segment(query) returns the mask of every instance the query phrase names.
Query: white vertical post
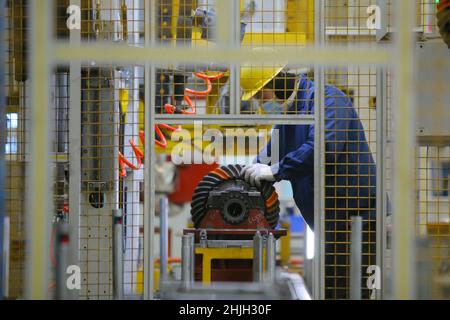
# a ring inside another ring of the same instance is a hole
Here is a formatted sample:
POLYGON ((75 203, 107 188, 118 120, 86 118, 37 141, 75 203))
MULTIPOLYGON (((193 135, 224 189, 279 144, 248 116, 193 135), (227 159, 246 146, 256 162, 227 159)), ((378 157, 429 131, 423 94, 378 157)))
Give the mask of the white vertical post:
POLYGON ((257 231, 253 239, 253 282, 260 282, 262 281, 263 271, 263 238, 259 231, 257 231))
POLYGON ((265 271, 266 277, 266 281, 271 282, 275 282, 276 278, 276 241, 274 237, 273 233, 270 233, 267 238, 266 241, 266 273, 265 271))
POLYGON ((123 279, 124 274, 123 271, 123 214, 121 209, 113 209, 113 219, 112 223, 113 231, 113 293, 115 300, 119 300, 123 299, 124 286, 123 279))
POLYGON ((393 299, 409 299, 414 298, 414 243, 413 239, 415 207, 414 187, 415 127, 415 100, 413 86, 413 35, 412 31, 415 19, 415 2, 407 0, 397 0, 395 4, 395 16, 397 23, 397 31, 395 35, 395 82, 394 93, 396 91, 394 109, 394 140, 393 187, 393 241, 392 246, 393 268, 393 299))
POLYGON ((382 272, 381 277, 381 286, 380 290, 377 290, 377 299, 383 299, 386 291, 385 284, 385 261, 386 239, 387 235, 386 228, 387 202, 386 191, 386 169, 387 153, 386 149, 387 145, 387 130, 386 126, 387 116, 387 94, 386 90, 387 86, 387 72, 385 67, 377 67, 377 74, 376 118, 377 124, 376 135, 377 133, 376 141, 377 145, 376 150, 376 229, 376 263, 382 272))
MULTIPOLYGON (((162 194, 160 198, 160 210, 159 214, 160 220, 160 283, 163 284, 167 280, 168 260, 168 211, 169 204, 168 203, 168 197, 166 194, 162 194)), ((162 285, 159 286, 162 288, 162 285)))
MULTIPOLYGON (((77 60, 70 60, 69 83, 69 174, 70 178, 69 185, 69 211, 70 247, 70 264, 75 265, 79 265, 80 247, 79 242, 81 203, 81 152, 80 154, 81 146, 81 62, 77 60)), ((70 44, 77 47, 81 41, 81 30, 73 28, 70 32, 70 44)), ((71 299, 77 299, 79 295, 79 290, 71 290, 71 299)), ((71 0, 71 4, 81 7, 81 0, 71 0)))
POLYGON ((192 239, 191 241, 192 235, 190 234, 186 235, 182 235, 182 250, 181 254, 182 262, 182 270, 181 274, 182 286, 187 289, 192 282, 192 269, 191 271, 192 265, 192 255, 191 253, 193 249, 192 246, 192 239))
POLYGON ((361 296, 362 258, 362 217, 358 216, 352 216, 351 219, 351 238, 350 245, 351 249, 350 254, 350 300, 360 300, 361 296))
POLYGON ((29 166, 26 197, 27 201, 26 217, 29 252, 26 265, 26 283, 25 297, 31 299, 46 299, 48 295, 49 273, 50 268, 48 256, 48 251, 50 240, 50 229, 52 213, 52 174, 50 168, 50 86, 51 36, 52 17, 51 10, 53 1, 29 1, 30 6, 28 14, 31 18, 31 25, 29 37, 31 44, 31 78, 31 135, 31 162, 29 166))
MULTIPOLYGON (((4 172, 4 152, 6 140, 4 134, 6 131, 4 125, 4 121, 0 121, 0 300, 7 296, 7 284, 8 280, 7 273, 7 246, 9 249, 9 237, 5 237, 6 225, 6 219, 4 201, 4 183, 5 179, 4 172)), ((4 94, 5 92, 4 88, 5 82, 5 63, 0 63, 0 88, 3 88, 0 91, 0 119, 5 119, 5 110, 6 102, 4 94)), ((0 0, 0 34, 3 34, 4 30, 4 22, 5 2, 4 0, 0 0)), ((0 40, 0 61, 4 61, 4 41, 0 40)))
MULTIPOLYGON (((155 235, 154 231, 155 225, 154 219, 155 211, 155 181, 154 177, 155 159, 154 141, 155 137, 154 127, 155 121, 155 110, 154 106, 156 93, 155 92, 155 64, 146 62, 145 65, 144 77, 145 93, 145 112, 144 119, 146 133, 145 144, 145 163, 144 174, 145 178, 144 185, 144 299, 153 299, 154 281, 154 239, 155 235)), ((150 6, 145 6, 145 45, 148 47, 154 47, 156 43, 157 10, 156 1, 151 1, 146 3, 150 6)))
MULTIPOLYGON (((313 274, 313 295, 314 299, 324 299, 325 295, 325 281, 325 266, 324 262, 325 254, 325 232, 324 228, 325 208, 325 197, 324 186, 325 180, 324 175, 325 151, 324 127, 325 123, 325 75, 324 68, 318 64, 314 64, 314 84, 315 91, 314 102, 315 110, 314 114, 315 118, 314 131, 315 136, 314 147, 314 192, 315 196, 314 203, 314 245, 313 274)), ((323 46, 325 39, 325 29, 323 25, 324 13, 324 1, 319 0, 315 0, 315 47, 318 49, 323 46)))

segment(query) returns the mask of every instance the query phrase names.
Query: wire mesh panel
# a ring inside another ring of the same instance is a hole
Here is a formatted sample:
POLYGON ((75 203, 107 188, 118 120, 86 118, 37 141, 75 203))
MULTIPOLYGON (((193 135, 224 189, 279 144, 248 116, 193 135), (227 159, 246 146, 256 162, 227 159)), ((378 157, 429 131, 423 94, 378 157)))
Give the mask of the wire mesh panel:
MULTIPOLYGON (((256 52, 263 50, 267 50, 277 57, 277 48, 284 47, 303 47, 314 42, 314 1, 276 0, 267 1, 241 1, 241 12, 242 40, 241 44, 243 48, 251 48, 256 52)), ((297 114, 310 114, 311 110, 302 110, 291 106, 305 102, 313 97, 306 97, 308 89, 305 81, 313 80, 312 66, 298 65, 288 65, 287 61, 279 61, 275 63, 257 64, 249 62, 240 66, 240 81, 241 89, 246 92, 242 97, 240 112, 244 114, 290 115, 297 114), (267 92, 275 90, 276 98, 280 101, 287 101, 287 104, 260 103, 263 99, 268 100, 267 92), (302 78, 304 82, 302 88, 297 90, 302 78), (297 93, 302 91, 301 98, 297 93)))
MULTIPOLYGON (((158 67, 156 78, 156 114, 187 114, 191 115, 224 112, 227 107, 223 106, 223 110, 213 104, 219 99, 219 87, 223 86, 227 78, 226 73, 229 67, 216 64, 212 61, 205 61, 204 64, 198 65, 177 64, 158 67)), ((170 47, 174 50, 178 47, 187 47, 206 48, 216 45, 216 24, 217 14, 214 0, 197 1, 191 0, 166 1, 162 0, 156 3, 157 27, 156 42, 170 47)))
POLYGON ((25 179, 26 165, 29 158, 27 133, 29 129, 28 112, 28 69, 26 60, 27 48, 27 31, 29 26, 27 16, 27 1, 7 1, 6 8, 7 31, 2 36, 2 41, 6 41, 7 48, 5 65, 6 73, 6 94, 7 98, 6 115, 6 143, 5 147, 6 167, 6 177, 5 186, 6 196, 5 200, 6 206, 6 212, 10 220, 10 235, 9 288, 8 296, 12 298, 22 297, 23 293, 25 265, 25 241, 26 237, 24 220, 25 186, 25 179))
POLYGON ((325 13, 326 34, 329 42, 352 41, 361 42, 363 39, 367 41, 374 40, 374 36, 376 35, 376 30, 374 14, 377 1, 369 0, 326 0, 325 13))
POLYGON ((418 12, 417 23, 420 32, 422 32, 426 35, 429 34, 433 34, 437 35, 436 14, 436 4, 440 1, 432 0, 418 0, 417 3, 418 12))
POLYGON ((111 262, 112 258, 111 247, 111 214, 118 204, 117 194, 114 182, 116 174, 114 158, 114 148, 117 144, 114 138, 116 134, 114 125, 117 121, 114 117, 114 93, 112 85, 112 68, 91 68, 87 67, 82 73, 82 109, 82 122, 81 126, 82 142, 81 159, 82 191, 80 221, 80 245, 83 250, 80 257, 83 279, 86 284, 80 295, 85 295, 89 298, 109 298, 111 294, 111 262))
MULTIPOLYGON (((138 286, 142 287, 142 277, 139 281, 138 273, 142 265, 142 250, 143 200, 141 195, 143 182, 143 168, 140 164, 143 160, 144 107, 143 102, 143 67, 128 65, 102 65, 89 60, 81 64, 79 84, 80 102, 72 101, 73 105, 80 104, 81 123, 77 124, 80 128, 81 148, 79 156, 81 167, 81 172, 71 172, 71 175, 81 175, 81 187, 77 253, 81 270, 81 289, 78 296, 82 299, 110 299, 117 296, 118 289, 114 289, 115 274, 122 279, 122 290, 126 297, 140 297, 138 286), (113 214, 116 210, 122 213, 123 234, 122 245, 123 267, 119 269, 113 262, 114 251, 118 245, 113 236, 113 214)), ((93 41, 122 42, 131 46, 142 45, 143 37, 144 1, 81 1, 81 41, 93 41)), ((55 135, 57 148, 65 148, 61 140, 69 133, 64 131, 62 137, 59 127, 65 123, 58 116, 58 103, 55 135)), ((58 12, 59 29, 58 39, 64 39, 66 30, 62 22, 67 19, 63 4, 58 12)))
MULTIPOLYGON (((366 287, 368 266, 376 265, 376 168, 375 164, 377 140, 377 109, 377 67, 348 65, 348 67, 326 69, 326 83, 331 85, 325 89, 325 143, 326 147, 325 194, 325 297, 330 299, 346 299, 350 297, 350 288, 351 216, 359 216, 363 218, 362 245, 362 298, 367 299, 372 297, 372 292, 366 287)), ((377 1, 366 0, 346 1, 326 1, 325 10, 325 27, 326 43, 374 43, 376 39, 376 30, 374 14, 377 1)))
POLYGON ((314 40, 314 1, 284 0, 270 0, 266 1, 258 0, 241 1, 241 20, 245 25, 245 29, 246 33, 243 39, 243 46, 255 47, 276 45, 277 46, 302 46, 314 40))
POLYGON ((121 154, 130 161, 135 164, 134 168, 127 167, 127 173, 125 176, 119 162, 119 184, 119 208, 122 209, 124 220, 124 254, 124 292, 126 296, 135 297, 139 297, 143 293, 139 290, 143 285, 143 280, 139 278, 139 274, 142 270, 143 266, 143 221, 144 209, 143 211, 144 199, 142 196, 144 179, 143 168, 140 164, 143 160, 145 128, 144 121, 144 97, 140 88, 143 83, 143 68, 139 66, 134 66, 129 69, 133 71, 128 76, 124 73, 118 77, 123 83, 119 90, 121 113, 121 133, 119 133, 119 142, 121 154), (128 91, 128 98, 125 96, 128 91))
MULTIPOLYGON (((296 201, 309 226, 320 223, 325 226, 325 298, 340 299, 349 298, 351 237, 350 218, 355 215, 363 218, 362 251, 362 274, 377 261, 376 237, 385 230, 376 230, 378 204, 375 158, 382 152, 389 158, 389 150, 381 150, 379 124, 386 122, 389 139, 395 140, 391 130, 396 124, 390 115, 393 108, 390 99, 395 96, 390 82, 399 75, 380 73, 380 66, 351 64, 325 68, 325 79, 314 73, 312 66, 283 60, 268 64, 216 62, 213 56, 202 63, 152 63, 151 83, 144 83, 144 66, 93 61, 87 57, 81 63, 80 78, 73 78, 74 64, 52 66, 52 142, 51 159, 54 188, 54 223, 77 214, 77 263, 81 267, 82 285, 79 296, 84 299, 141 298, 149 283, 144 277, 143 265, 157 267, 162 259, 145 262, 143 256, 154 258, 152 248, 158 242, 144 243, 144 220, 154 211, 144 212, 144 200, 163 198, 173 186, 173 168, 166 168, 173 148, 172 133, 184 129, 195 134, 195 126, 159 123, 147 129, 145 115, 199 117, 210 115, 264 115, 273 122, 278 117, 287 122, 302 118, 311 121, 319 109, 325 113, 325 167, 317 169, 314 163, 315 132, 313 125, 277 126, 281 131, 279 157, 284 159, 271 164, 285 169, 276 178, 291 181, 296 201), (324 221, 314 221, 314 207, 318 196, 314 192, 314 177, 319 172, 325 179, 324 221), (155 163, 156 188, 147 186, 149 177, 144 177, 145 151, 155 163), (79 178, 80 202, 73 208, 68 207, 69 194, 73 195, 79 178), (145 139, 154 134, 156 150, 144 150, 145 139), (71 137, 80 142, 79 154, 69 153, 71 137), (70 106, 79 107, 81 119, 77 124, 69 116, 77 113, 70 106), (325 80, 324 97, 318 97, 321 80, 325 80), (388 95, 386 101, 377 101, 381 91, 388 95), (388 114, 378 111, 387 102, 388 114), (151 106, 143 105, 151 92, 151 106), (69 170, 80 162, 80 172, 69 170), (119 264, 114 258, 118 255, 124 258, 119 264), (122 219, 113 218, 116 213, 122 213, 122 219), (314 105, 322 100, 325 105, 314 105)), ((160 0, 153 2, 141 0, 80 0, 80 30, 71 28, 76 8, 68 9, 71 1, 56 1, 54 39, 67 41, 76 46, 76 34, 89 44, 118 43, 127 46, 143 46, 145 37, 144 18, 156 18, 156 28, 150 42, 172 50, 188 47, 197 49, 223 46, 228 49, 266 50, 276 56, 279 49, 290 47, 307 47, 320 39, 315 32, 321 25, 326 45, 373 44, 380 39, 380 28, 385 30, 384 36, 396 31, 391 27, 391 1, 359 0, 329 0, 324 2, 323 21, 313 21, 318 9, 312 0, 242 0, 234 12, 220 12, 224 2, 209 0, 160 0), (219 29, 221 15, 239 15, 236 25, 228 30, 219 29), (387 18, 379 27, 378 4, 383 4, 387 18), (149 14, 149 7, 157 9, 149 14)), ((416 232, 429 240, 432 268, 434 277, 432 296, 441 297, 448 277, 449 239, 449 163, 447 98, 443 93, 447 92, 448 65, 432 63, 446 59, 427 59, 438 50, 431 48, 437 39, 434 0, 417 1, 416 31, 425 44, 419 43, 416 49, 422 56, 421 78, 426 75, 417 87, 421 114, 417 128, 416 176, 417 190, 416 232), (423 112, 423 106, 433 106, 432 111, 423 112)), ((10 1, 7 6, 8 29, 5 35, 8 46, 5 64, 7 69, 6 150, 6 209, 11 221, 10 297, 22 296, 25 249, 25 237, 23 225, 25 174, 29 160, 28 141, 28 93, 27 38, 23 31, 27 29, 27 1, 10 1)), ((366 288, 367 277, 361 277, 363 298, 374 298, 373 291, 366 288)), ((46 257, 54 264, 53 239, 46 257)), ((386 188, 390 189, 389 172, 395 170, 388 165, 386 188)), ((226 131, 227 126, 217 125, 218 130, 226 131)), ((155 272, 155 288, 159 273, 155 272)))
MULTIPOLYGON (((326 89, 325 100, 325 142, 326 146, 325 195, 325 292, 326 298, 348 298, 350 275, 350 238, 352 231, 350 227, 351 216, 361 216, 363 220, 363 229, 362 274, 366 274, 365 270, 370 266, 376 264, 376 235, 375 231, 376 223, 376 170, 375 166, 376 138, 376 121, 374 100, 376 93, 376 74, 374 68, 366 67, 350 67, 346 70, 327 71, 327 82, 333 85, 326 89)), ((369 290, 365 287, 367 275, 362 280, 363 298, 370 298, 369 290)))
POLYGON ((112 294, 112 275, 114 267, 112 263, 112 251, 115 245, 112 236, 112 211, 119 210, 123 213, 124 278, 125 294, 134 296, 136 292, 138 267, 141 267, 142 247, 142 232, 143 200, 140 195, 143 181, 142 163, 144 126, 143 121, 143 102, 139 97, 139 82, 142 82, 142 68, 129 66, 122 67, 119 71, 116 67, 106 66, 92 68, 85 66, 82 73, 82 156, 82 207, 80 223, 80 235, 81 265, 84 272, 85 290, 81 293, 88 298, 110 298, 112 294))
MULTIPOLYGON (((415 27, 414 31, 422 34, 426 38, 433 38, 438 37, 437 31, 436 18, 436 5, 441 1, 437 0, 416 0, 416 6, 415 27)), ((385 26, 387 27, 386 31, 390 33, 394 31, 394 25, 395 21, 394 17, 393 10, 395 3, 391 0, 384 0, 377 3, 378 4, 383 4, 382 8, 386 11, 381 13, 385 16, 385 26)))
POLYGON ((48 250, 48 254, 45 258, 50 260, 52 271, 52 278, 49 284, 49 290, 53 297, 55 293, 56 281, 54 277, 57 264, 56 247, 58 232, 58 224, 63 222, 67 223, 68 219, 69 207, 69 132, 69 75, 68 67, 60 66, 55 69, 51 82, 53 95, 52 98, 52 112, 51 117, 52 121, 51 132, 52 149, 51 154, 52 164, 51 162, 54 195, 53 200, 53 208, 54 208, 50 241, 50 245, 48 250))
MULTIPOLYGON (((105 41, 121 42, 126 43, 133 42, 138 38, 143 37, 143 19, 144 15, 143 6, 144 0, 81 0, 80 16, 81 20, 81 37, 88 42, 105 41)), ((143 38, 139 42, 143 44, 143 38)), ((67 20, 67 17, 61 21, 67 20)))
POLYGON ((416 169, 415 176, 417 197, 416 216, 416 236, 424 241, 418 243, 417 247, 418 255, 417 260, 418 266, 419 288, 423 298, 430 298, 449 299, 448 287, 450 256, 450 234, 449 223, 450 219, 449 184, 450 152, 448 119, 450 115, 448 108, 449 102, 447 81, 449 76, 450 66, 447 46, 440 39, 417 44, 416 48, 418 57, 417 71, 421 79, 416 81, 416 88, 418 92, 417 119, 417 129, 418 145, 416 149, 416 169))
POLYGON ((425 256, 420 256, 422 269, 420 271, 426 271, 428 278, 431 282, 426 283, 420 282, 421 288, 430 288, 424 291, 431 297, 436 298, 449 298, 444 294, 445 280, 448 276, 448 268, 450 256, 449 251, 449 240, 450 234, 449 227, 449 206, 448 195, 449 189, 448 184, 449 174, 449 147, 426 146, 417 149, 417 180, 418 201, 416 230, 419 236, 425 237, 429 240, 425 248, 417 248, 426 252, 425 256))

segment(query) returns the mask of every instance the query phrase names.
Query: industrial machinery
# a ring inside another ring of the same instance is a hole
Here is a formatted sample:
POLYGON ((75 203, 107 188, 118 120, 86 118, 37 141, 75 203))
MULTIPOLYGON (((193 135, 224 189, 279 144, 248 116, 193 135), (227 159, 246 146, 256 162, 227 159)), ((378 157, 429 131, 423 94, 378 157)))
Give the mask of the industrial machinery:
POLYGON ((204 284, 218 281, 223 282, 246 282, 268 280, 275 281, 275 265, 276 261, 275 242, 279 237, 286 235, 286 230, 276 229, 279 217, 279 205, 278 196, 272 184, 267 182, 259 188, 248 184, 241 178, 241 165, 229 165, 220 167, 212 171, 201 180, 194 193, 191 205, 191 213, 194 229, 184 229, 183 246, 183 254, 182 279, 185 284, 194 281, 200 281, 204 284))
POLYGON ((276 240, 286 235, 286 230, 278 228, 280 205, 277 192, 271 183, 265 183, 259 188, 248 184, 241 178, 241 165, 229 165, 215 168, 199 182, 193 194, 191 205, 191 217, 195 228, 184 229, 182 241, 182 257, 181 284, 168 281, 160 292, 161 298, 172 299, 249 299, 259 300, 290 299, 311 300, 302 277, 296 273, 290 273, 276 267, 276 240))
POLYGON ((223 166, 214 170, 204 178, 198 185, 194 193, 191 208, 192 219, 196 228, 205 229, 248 229, 269 228, 274 229, 278 223, 279 213, 279 205, 278 196, 272 184, 266 182, 260 189, 249 185, 241 179, 240 171, 242 167, 238 165, 230 165, 228 166, 223 166))

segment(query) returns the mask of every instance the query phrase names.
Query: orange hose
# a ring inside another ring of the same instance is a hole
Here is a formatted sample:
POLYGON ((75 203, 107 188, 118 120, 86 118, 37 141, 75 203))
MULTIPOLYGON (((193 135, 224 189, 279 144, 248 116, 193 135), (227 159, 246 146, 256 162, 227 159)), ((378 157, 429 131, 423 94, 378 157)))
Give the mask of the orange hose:
MULTIPOLYGON (((169 265, 171 263, 181 263, 182 259, 181 261, 181 258, 177 257, 169 257, 168 260, 169 265)), ((159 264, 160 263, 160 259, 159 258, 155 260, 155 263, 159 264)))
MULTIPOLYGON (((223 77, 225 73, 220 73, 214 76, 209 76, 203 73, 194 73, 195 76, 204 80, 207 85, 207 89, 204 91, 197 91, 186 88, 184 99, 190 108, 186 110, 181 110, 181 114, 189 114, 193 115, 197 113, 196 107, 189 96, 187 94, 195 96, 207 96, 212 90, 212 85, 211 81, 217 80, 223 77)), ((144 156, 144 152, 135 145, 133 140, 131 138, 129 142, 135 154, 137 162, 137 166, 136 166, 128 160, 125 157, 120 151, 118 157, 119 165, 119 177, 126 177, 126 166, 133 170, 140 170, 144 156)), ((155 144, 160 147, 165 149, 167 146, 167 141, 161 129, 165 129, 173 132, 181 130, 182 126, 173 127, 166 124, 160 124, 154 126, 156 137, 159 139, 155 139, 155 144)), ((176 109, 172 104, 165 104, 164 107, 168 114, 174 114, 176 109)), ((145 140, 144 133, 141 129, 139 133, 139 137, 143 145, 145 145, 145 140)))

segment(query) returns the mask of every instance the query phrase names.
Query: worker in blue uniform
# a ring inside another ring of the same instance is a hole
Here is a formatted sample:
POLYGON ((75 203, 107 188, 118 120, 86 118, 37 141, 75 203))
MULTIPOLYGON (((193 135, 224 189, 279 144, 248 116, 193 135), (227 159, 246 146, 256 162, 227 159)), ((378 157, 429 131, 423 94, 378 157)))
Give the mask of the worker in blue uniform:
MULTIPOLYGON (((361 122, 350 98, 334 86, 326 85, 325 90, 325 245, 325 298, 349 298, 349 256, 350 222, 352 215, 363 216, 363 266, 375 265, 375 239, 376 171, 373 158, 361 122)), ((268 144, 261 152, 254 164, 245 167, 242 174, 248 182, 258 185, 263 181, 274 181, 288 180, 292 184, 294 199, 310 229, 314 229, 314 125, 278 125, 273 128, 277 130, 277 140, 274 135, 268 144), (278 143, 278 162, 272 164, 271 143, 278 143)), ((314 83, 305 76, 287 73, 277 67, 252 77, 244 71, 241 75, 241 84, 244 91, 243 100, 253 99, 259 101, 263 113, 282 112, 297 114, 313 114, 316 108, 314 104, 314 83), (257 86, 245 78, 259 78, 257 86)), ((368 298, 369 290, 363 290, 363 297, 368 298)), ((365 289, 365 277, 361 286, 365 289)))

